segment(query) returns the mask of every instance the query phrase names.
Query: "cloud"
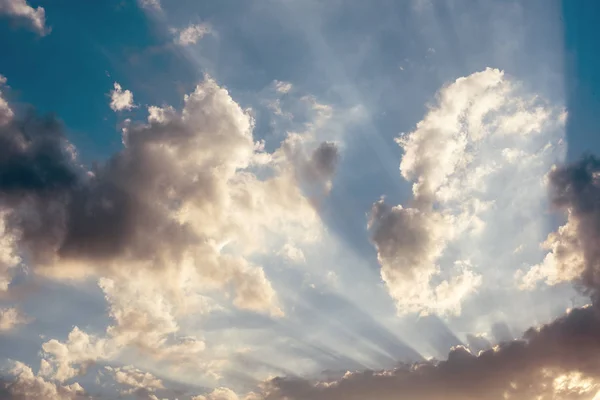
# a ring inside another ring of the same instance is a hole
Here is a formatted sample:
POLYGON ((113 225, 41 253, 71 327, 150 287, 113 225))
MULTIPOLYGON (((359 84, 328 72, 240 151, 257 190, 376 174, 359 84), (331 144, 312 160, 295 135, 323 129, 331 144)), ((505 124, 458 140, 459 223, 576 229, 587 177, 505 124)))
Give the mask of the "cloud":
POLYGON ((4 332, 12 330, 18 326, 29 323, 31 320, 21 313, 18 309, 12 307, 10 308, 0 308, 0 332, 4 332))
POLYGON ((600 281, 596 279, 600 257, 598 250, 598 196, 600 185, 600 161, 591 155, 573 164, 554 168, 549 175, 553 204, 560 210, 565 210, 569 216, 569 231, 550 236, 556 241, 574 242, 584 261, 584 268, 576 267, 580 275, 575 279, 592 298, 592 305, 573 309, 551 323, 528 329, 520 340, 511 340, 511 334, 500 334, 505 342, 491 348, 490 341, 481 336, 471 335, 467 337, 471 351, 461 345, 453 348, 445 361, 430 361, 400 366, 394 370, 348 372, 339 380, 316 382, 294 377, 279 377, 266 382, 262 394, 266 400, 323 400, 376 398, 382 400, 422 399, 435 400, 552 398, 561 400, 596 399, 600 394, 600 316, 597 299, 600 281))
POLYGON ((548 285, 555 285, 562 282, 574 280, 581 275, 585 268, 585 262, 580 244, 577 235, 578 223, 575 217, 569 214, 567 222, 556 231, 549 234, 547 239, 542 244, 542 248, 549 251, 542 262, 533 266, 526 272, 522 270, 517 271, 516 276, 521 289, 534 289, 540 281, 544 281, 548 285))
POLYGON ((184 107, 179 111, 169 106, 148 108, 148 121, 131 122, 123 128, 123 149, 90 171, 79 165, 73 147, 65 138, 62 125, 53 116, 39 117, 32 111, 24 115, 13 115, 0 129, 0 143, 5 150, 0 157, 0 205, 4 226, 3 279, 7 288, 20 255, 27 254, 27 267, 34 275, 60 281, 96 280, 107 300, 111 322, 103 334, 91 334, 74 327, 66 340, 50 339, 43 344, 43 375, 62 382, 83 373, 93 363, 112 360, 126 350, 135 352, 152 365, 177 367, 213 376, 220 362, 206 353, 203 339, 182 332, 178 321, 188 315, 209 312, 211 305, 205 300, 215 295, 234 307, 279 317, 283 315, 277 295, 263 268, 251 261, 253 256, 274 253, 270 246, 282 237, 298 245, 315 242, 321 236, 323 227, 310 197, 301 188, 303 179, 314 178, 319 188, 330 186, 337 158, 336 145, 295 134, 271 154, 252 139, 254 120, 214 81, 208 77, 184 98, 184 107))
POLYGON ((228 388, 222 387, 214 389, 210 394, 204 395, 200 395, 192 397, 192 400, 260 400, 261 398, 258 394, 254 393, 250 393, 242 397, 238 396, 235 392, 228 388))
POLYGON ((115 382, 128 388, 121 391, 122 394, 142 394, 140 393, 148 394, 160 389, 164 389, 162 381, 151 374, 147 372, 144 372, 132 366, 116 367, 115 368, 106 365, 105 369, 111 373, 115 381, 115 382))
POLYGON ((123 90, 119 83, 115 82, 114 85, 114 89, 110 93, 111 100, 110 105, 111 109, 116 112, 126 110, 130 110, 136 106, 133 102, 133 93, 129 90, 123 90))
MULTIPOLYGON (((14 114, 8 103, 4 98, 0 90, 0 125, 5 125, 13 118, 14 114)), ((7 81, 6 77, 0 74, 0 87, 5 85, 7 81)))
POLYGON ((160 0, 138 0, 138 2, 139 6, 145 9, 157 11, 161 11, 162 9, 160 0))
POLYGON ((11 396, 10 399, 19 400, 39 399, 52 400, 68 400, 83 399, 85 394, 84 390, 78 383, 62 386, 47 380, 38 375, 35 375, 30 367, 20 362, 14 362, 12 367, 10 373, 14 378, 8 383, 6 387, 11 396))
POLYGON ((474 355, 461 346, 452 350, 445 361, 402 366, 394 370, 347 373, 342 379, 332 382, 312 383, 298 378, 277 378, 271 381, 266 390, 265 399, 314 400, 360 399, 373 398, 384 400, 420 399, 435 400, 552 398, 561 400, 591 398, 600 390, 600 372, 597 357, 600 347, 600 321, 594 308, 575 309, 569 314, 541 328, 529 330, 521 340, 506 343, 474 355))
POLYGON ((565 281, 578 279, 592 296, 595 302, 599 293, 600 283, 599 273, 600 269, 600 254, 598 247, 600 240, 600 166, 600 159, 590 154, 577 162, 570 165, 554 168, 548 175, 548 181, 550 188, 553 205, 567 215, 567 222, 555 232, 551 233, 543 244, 545 248, 550 250, 542 264, 533 266, 529 271, 517 277, 522 279, 524 288, 534 287, 536 282, 543 280, 550 285, 565 281))
MULTIPOLYGON (((560 142, 565 111, 549 104, 538 96, 523 92, 521 86, 507 77, 499 70, 489 68, 449 83, 440 90, 424 119, 417 124, 415 130, 395 139, 404 151, 400 164, 401 177, 413 182, 411 206, 388 206, 383 199, 373 205, 368 225, 378 254, 382 277, 401 314, 415 312, 460 313, 462 303, 485 283, 484 271, 477 269, 487 251, 501 252, 498 246, 513 249, 517 247, 513 241, 526 225, 538 230, 542 217, 535 214, 544 196, 542 177, 553 162, 560 158, 560 142), (501 222, 520 218, 525 210, 532 210, 530 219, 514 225, 501 222), (523 195, 523 188, 528 188, 527 195, 523 195), (504 185, 504 193, 497 190, 504 185)), ((515 261, 501 255, 497 260, 499 267, 515 261)))
POLYGON ((43 7, 39 6, 36 8, 31 7, 26 0, 0 0, 0 15, 6 15, 17 20, 26 23, 29 27, 43 37, 51 31, 45 25, 45 11, 43 7))
POLYGON ((195 44, 200 40, 206 35, 212 32, 211 27, 207 24, 192 24, 183 29, 179 30, 173 30, 176 35, 175 42, 182 46, 186 46, 190 45, 195 44))
POLYGON ((285 94, 289 93, 292 89, 293 87, 292 83, 288 82, 275 80, 273 83, 274 87, 276 91, 277 92, 281 94, 285 94))

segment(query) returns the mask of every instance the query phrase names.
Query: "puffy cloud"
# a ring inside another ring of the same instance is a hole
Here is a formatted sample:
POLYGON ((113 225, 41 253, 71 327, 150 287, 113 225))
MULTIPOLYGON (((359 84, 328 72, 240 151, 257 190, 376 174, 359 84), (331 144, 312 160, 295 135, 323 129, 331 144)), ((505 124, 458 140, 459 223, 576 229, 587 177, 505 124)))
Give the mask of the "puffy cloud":
POLYGON ((119 83, 115 82, 114 85, 114 89, 110 93, 111 100, 110 107, 113 111, 118 112, 116 111, 130 110, 136 106, 133 102, 133 93, 129 90, 123 90, 119 83))
POLYGON ((12 307, 10 308, 0 308, 0 332, 9 331, 20 325, 29 323, 30 319, 21 313, 18 309, 12 307))
MULTIPOLYGON (((319 235, 320 225, 315 211, 297 187, 294 169, 287 159, 271 157, 267 165, 260 166, 274 171, 268 179, 260 179, 251 170, 254 157, 258 154, 252 138, 253 120, 231 98, 226 91, 209 78, 185 98, 185 106, 180 114, 171 108, 151 108, 148 123, 131 124, 124 131, 125 149, 113 156, 106 164, 88 172, 74 165, 60 126, 56 121, 32 116, 21 122, 13 121, 0 130, 0 139, 7 150, 0 159, 0 202, 9 215, 7 232, 17 236, 21 249, 30 252, 32 266, 36 272, 59 279, 75 279, 90 276, 123 276, 136 271, 146 271, 161 282, 164 289, 179 288, 182 278, 194 284, 223 286, 231 284, 237 292, 233 302, 244 308, 280 313, 275 303, 275 294, 262 269, 246 260, 243 255, 265 250, 263 244, 269 232, 298 236, 298 240, 313 240, 319 235)), ((328 161, 319 159, 318 172, 328 179, 331 171, 328 161)))
POLYGON ((577 257, 572 275, 580 274, 575 280, 592 296, 593 304, 582 308, 576 308, 551 323, 527 330, 520 340, 510 340, 510 334, 503 339, 508 341, 493 347, 485 337, 471 335, 467 337, 469 346, 475 354, 461 346, 453 348, 445 361, 431 361, 401 366, 393 370, 379 371, 348 372, 343 378, 334 381, 314 382, 295 377, 276 378, 266 383, 262 394, 266 400, 326 400, 376 398, 381 400, 424 399, 432 400, 497 399, 553 399, 568 400, 597 399, 600 395, 600 314, 597 299, 600 282, 597 277, 600 254, 598 250, 598 205, 600 162, 592 155, 578 162, 553 169, 549 175, 554 206, 567 211, 570 220, 556 234, 550 235, 551 253, 566 268, 574 248, 581 253, 582 261, 577 257))
POLYGON ((537 281, 544 280, 548 284, 555 284, 562 281, 573 280, 577 278, 592 295, 596 302, 600 285, 600 252, 599 248, 600 240, 600 160, 594 156, 588 155, 578 162, 565 166, 554 168, 548 175, 552 201, 555 206, 567 214, 567 222, 555 232, 551 233, 543 246, 550 250, 542 264, 534 266, 522 277, 524 287, 528 288, 534 286, 537 281))
POLYGON ((211 27, 207 24, 201 23, 203 24, 192 24, 183 29, 179 30, 173 30, 176 35, 175 42, 182 46, 186 46, 190 45, 195 44, 200 40, 207 34, 211 33, 211 27))
POLYGON ((86 333, 75 327, 69 334, 66 342, 62 343, 55 339, 45 342, 42 347, 45 357, 41 362, 40 373, 44 376, 63 382, 86 372, 88 367, 92 365, 98 360, 105 359, 116 352, 114 345, 105 339, 100 339, 92 335, 86 333))
POLYGON ((521 289, 534 289, 539 281, 543 281, 549 285, 555 285, 561 282, 571 281, 579 277, 585 269, 585 261, 579 240, 577 235, 578 223, 574 216, 569 214, 567 222, 556 231, 549 234, 547 239, 542 244, 542 248, 549 251, 542 262, 533 266, 526 272, 522 270, 517 271, 516 276, 521 289))
POLYGON ((446 361, 422 363, 404 366, 388 371, 371 371, 348 373, 340 380, 329 382, 313 383, 297 378, 277 378, 269 382, 265 391, 265 399, 312 400, 360 399, 375 398, 382 400, 423 399, 431 400, 502 399, 548 398, 565 400, 590 399, 600 391, 600 372, 598 358, 600 351, 600 323, 596 308, 589 307, 575 310, 550 324, 526 332, 523 339, 506 343, 473 355, 463 347, 457 347, 451 351, 446 361))
MULTIPOLYGON (((490 69, 460 78, 442 88, 437 95, 437 101, 412 132, 400 136, 396 141, 404 151, 400 164, 401 175, 412 183, 413 198, 410 206, 388 206, 382 199, 373 205, 368 226, 378 254, 382 277, 392 297, 396 300, 399 313, 418 312, 459 313, 464 300, 484 283, 483 271, 477 270, 485 252, 498 251, 498 246, 515 249, 515 241, 521 232, 539 228, 542 217, 535 214, 544 197, 543 176, 552 164, 561 157, 559 146, 563 134, 564 110, 550 105, 538 96, 524 93, 519 84, 506 77, 502 71, 490 69), (524 210, 530 211, 533 216, 523 221, 524 210), (501 223, 519 219, 523 220, 516 224, 501 223), (497 190, 504 186, 504 194, 497 190), (496 238, 504 235, 502 242, 496 238)), ((501 255, 496 262, 515 262, 501 255)))
POLYGON ((224 296, 237 308, 282 316, 277 295, 263 268, 250 260, 253 255, 272 254, 271 243, 278 247, 281 236, 297 245, 317 241, 323 230, 310 196, 302 192, 302 181, 313 177, 321 188, 329 187, 337 158, 336 145, 303 139, 294 133, 295 146, 291 150, 288 139, 274 153, 268 153, 251 137, 255 121, 228 94, 209 77, 185 97, 183 109, 179 111, 171 107, 150 107, 147 122, 128 122, 123 131, 124 149, 90 171, 78 165, 75 152, 64 136, 61 124, 51 117, 40 117, 32 113, 16 116, 0 127, 0 143, 6 150, 0 157, 0 209, 4 213, 1 258, 4 287, 10 282, 12 268, 20 262, 19 256, 26 253, 28 269, 38 276, 60 280, 97 279, 109 305, 111 323, 103 335, 89 334, 75 327, 65 341, 53 339, 44 343, 43 375, 62 382, 84 372, 93 363, 115 359, 126 350, 137 351, 156 365, 171 365, 213 375, 220 364, 214 360, 203 360, 205 345, 202 338, 191 337, 180 331, 179 319, 191 313, 205 313, 212 307, 205 299, 213 293, 224 296))
POLYGON ((277 80, 273 82, 274 87, 277 92, 283 94, 289 93, 292 89, 293 87, 292 83, 283 81, 279 81, 277 80))
POLYGON ((146 394, 152 393, 158 389, 164 389, 162 381, 153 375, 147 372, 144 372, 132 366, 117 367, 115 368, 108 366, 104 368, 111 373, 115 381, 116 382, 128 388, 123 390, 121 394, 130 394, 134 393, 139 394, 143 393, 146 394))
MULTIPOLYGON (((14 114, 8 103, 4 98, 0 90, 0 125, 5 125, 13 118, 14 114)), ((0 86, 6 85, 7 79, 3 75, 0 75, 0 86)))
POLYGON ((305 263, 305 257, 303 251, 290 243, 286 243, 278 253, 287 259, 295 263, 305 263))
POLYGON ((40 35, 46 35, 50 30, 45 26, 45 11, 43 7, 39 6, 36 8, 31 7, 26 0, 0 0, 0 15, 6 15, 15 19, 24 21, 29 27, 40 35))
POLYGON ((49 381, 38 375, 35 375, 30 367, 20 362, 15 362, 10 371, 10 374, 15 377, 7 384, 7 390, 10 395, 9 399, 19 400, 42 399, 47 400, 58 400, 81 399, 85 398, 85 391, 78 383, 62 386, 49 381))

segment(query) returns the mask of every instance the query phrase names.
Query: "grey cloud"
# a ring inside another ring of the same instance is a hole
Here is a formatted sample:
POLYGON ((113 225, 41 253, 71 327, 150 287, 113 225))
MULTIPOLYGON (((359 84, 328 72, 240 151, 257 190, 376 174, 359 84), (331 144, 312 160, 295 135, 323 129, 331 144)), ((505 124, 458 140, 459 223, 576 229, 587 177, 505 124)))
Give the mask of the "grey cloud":
MULTIPOLYGON (((497 341, 506 341, 490 350, 491 343, 483 337, 468 334, 467 341, 473 353, 461 345, 454 347, 445 361, 422 362, 386 371, 367 371, 347 374, 344 378, 328 383, 315 383, 299 378, 276 378, 268 382, 265 391, 265 399, 314 400, 347 400, 373 398, 380 400, 424 399, 431 400, 470 400, 522 399, 529 398, 571 400, 596 398, 600 390, 600 311, 595 301, 591 306, 574 309, 564 316, 538 328, 531 328, 518 340, 513 340, 509 327, 503 323, 496 324, 491 331, 497 341)), ((587 267, 579 283, 596 301, 600 287, 598 276, 600 219, 600 161, 591 155, 574 164, 554 169, 549 175, 554 205, 569 211, 578 224, 577 236, 582 245, 587 267)))
POLYGON ((576 223, 578 243, 583 253, 585 268, 581 277, 581 287, 592 295, 594 301, 598 301, 600 293, 600 160, 591 154, 573 164, 562 168, 555 169, 548 175, 552 190, 552 200, 555 206, 570 212, 576 223))
POLYGON ((278 378, 271 380, 266 399, 320 400, 355 399, 375 398, 379 400, 425 399, 429 400, 508 399, 536 398, 575 399, 592 398, 595 393, 578 394, 574 389, 562 392, 553 386, 554 381, 565 373, 574 372, 599 379, 600 375, 598 356, 600 352, 600 320, 594 307, 573 310, 570 314, 536 330, 532 329, 526 333, 523 340, 509 342, 475 356, 462 347, 457 347, 450 352, 447 360, 437 363, 424 363, 404 366, 390 371, 369 371, 351 374, 331 385, 315 385, 300 379, 278 378))

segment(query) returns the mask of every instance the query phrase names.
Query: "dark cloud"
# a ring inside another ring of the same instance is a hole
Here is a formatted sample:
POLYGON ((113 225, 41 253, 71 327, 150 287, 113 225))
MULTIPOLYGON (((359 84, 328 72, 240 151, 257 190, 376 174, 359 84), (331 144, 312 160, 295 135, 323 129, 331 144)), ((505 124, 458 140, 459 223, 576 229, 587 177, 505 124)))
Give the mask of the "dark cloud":
POLYGON ((433 361, 401 366, 393 370, 349 373, 342 379, 325 384, 311 382, 298 378, 277 378, 267 382, 265 399, 312 400, 353 400, 366 399, 389 400, 445 400, 556 399, 569 400, 594 398, 600 390, 600 309, 597 300, 600 288, 600 160, 592 156, 588 156, 577 163, 554 169, 549 175, 553 203, 560 209, 568 211, 577 225, 577 238, 580 242, 587 266, 578 284, 594 299, 593 305, 573 310, 552 322, 537 328, 530 328, 519 341, 514 339, 509 327, 504 323, 495 324, 492 331, 495 340, 504 342, 493 348, 487 339, 472 335, 466 336, 471 352, 461 345, 452 348, 445 361, 433 361))
POLYGON ((578 247, 582 250, 585 263, 585 268, 581 278, 580 287, 590 294, 595 302, 599 301, 600 277, 600 159, 592 155, 588 155, 579 161, 563 168, 556 168, 549 175, 549 179, 552 189, 552 198, 554 205, 569 212, 576 223, 577 231, 578 247))
POLYGON ((564 393, 554 387, 555 380, 565 373, 574 372, 600 379, 600 322, 596 308, 575 309, 569 314, 537 330, 532 328, 525 335, 523 340, 509 342, 475 356, 463 347, 456 347, 450 352, 445 362, 408 365, 389 371, 369 371, 351 374, 331 385, 314 385, 301 379, 277 378, 270 382, 267 399, 322 400, 348 400, 372 398, 380 400, 426 399, 431 400, 474 400, 514 398, 581 399, 593 397, 594 393, 587 393, 587 397, 566 389, 564 393))

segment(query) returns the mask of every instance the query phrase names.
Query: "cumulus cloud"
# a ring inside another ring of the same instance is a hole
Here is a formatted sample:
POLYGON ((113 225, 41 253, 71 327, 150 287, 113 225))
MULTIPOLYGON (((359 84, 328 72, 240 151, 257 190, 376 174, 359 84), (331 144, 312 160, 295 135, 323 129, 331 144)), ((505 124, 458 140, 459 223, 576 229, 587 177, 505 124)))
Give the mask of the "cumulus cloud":
POLYGON ((517 276, 521 279, 523 288, 533 288, 537 282, 542 280, 551 285, 564 281, 579 280, 596 301, 600 284, 600 253, 598 249, 600 241, 600 160, 591 154, 578 162, 566 166, 554 168, 548 175, 548 179, 553 205, 567 215, 567 222, 555 232, 551 233, 543 244, 546 249, 550 250, 541 264, 533 266, 530 270, 517 276))
POLYGON ((110 103, 110 107, 113 111, 118 112, 116 111, 130 110, 136 107, 133 101, 133 93, 129 90, 123 90, 119 83, 115 82, 114 85, 114 89, 110 93, 111 100, 110 103))
POLYGON ((578 399, 592 399, 600 390, 600 372, 597 359, 600 349, 600 322, 595 308, 577 309, 550 324, 526 332, 523 339, 503 344, 475 355, 463 347, 457 347, 451 351, 446 361, 422 363, 404 366, 388 371, 371 371, 348 373, 339 381, 312 383, 298 378, 278 378, 270 381, 266 390, 265 399, 313 400, 328 399, 326 400, 376 398, 382 400, 423 399, 431 400, 504 399, 548 398, 565 400, 578 399))
POLYGON ((153 375, 147 372, 144 372, 132 366, 116 367, 115 368, 108 366, 104 367, 113 377, 116 382, 121 385, 127 387, 120 392, 123 394, 136 394, 141 395, 143 394, 148 395, 158 389, 164 389, 162 381, 153 375))
POLYGON ((50 30, 45 26, 45 11, 43 7, 39 6, 34 8, 29 5, 26 0, 0 0, 0 15, 5 15, 18 21, 22 21, 29 27, 40 35, 46 35, 50 30))
MULTIPOLYGON (((337 380, 316 382, 294 377, 276 378, 265 383, 262 394, 266 400, 323 400, 376 398, 381 400, 424 399, 432 400, 497 399, 553 399, 568 400, 597 399, 600 395, 600 313, 597 300, 600 282, 597 278, 600 255, 598 251, 598 204, 600 161, 591 155, 576 163, 553 169, 549 176, 553 205, 568 213, 570 226, 557 234, 551 235, 551 243, 566 241, 566 252, 572 252, 574 242, 581 253, 571 275, 579 274, 576 278, 582 289, 592 297, 592 305, 571 310, 551 323, 528 329, 520 340, 511 340, 510 335, 503 335, 504 342, 492 348, 490 341, 481 335, 469 335, 467 339, 471 350, 461 346, 453 348, 445 361, 430 361, 401 366, 393 370, 349 372, 337 380)), ((553 250, 559 261, 564 261, 562 250, 553 250)))
POLYGON ((5 387, 10 395, 9 399, 20 400, 38 399, 53 400, 72 400, 85 398, 85 391, 78 383, 62 386, 47 380, 41 376, 35 375, 30 367, 20 362, 14 362, 10 372, 13 378, 5 387))
POLYGON ((176 35, 175 42, 182 46, 186 46, 196 44, 200 40, 207 34, 211 33, 211 27, 207 24, 204 23, 200 24, 191 24, 185 28, 178 30, 173 30, 176 35))
POLYGON ((321 235, 322 227, 311 197, 302 190, 302 181, 315 178, 319 188, 329 187, 338 153, 335 144, 298 139, 298 134, 270 154, 252 138, 254 120, 215 82, 208 77, 185 97, 183 109, 179 111, 171 107, 149 107, 147 121, 128 123, 123 130, 124 149, 89 171, 78 165, 73 147, 65 138, 61 124, 52 117, 40 117, 32 113, 11 117, 0 129, 0 142, 5 150, 0 157, 0 209, 3 213, 1 266, 3 289, 7 288, 20 255, 27 254, 28 269, 36 275, 57 280, 96 279, 108 302, 111 323, 103 334, 91 335, 75 327, 65 341, 53 339, 44 343, 44 375, 63 382, 83 372, 93 363, 114 358, 125 349, 133 349, 158 362, 168 361, 181 367, 194 364, 195 368, 212 368, 214 364, 197 361, 205 349, 204 340, 181 334, 178 319, 190 313, 203 313, 211 309, 205 298, 213 293, 226 296, 233 307, 278 316, 284 315, 276 293, 263 268, 250 260, 252 255, 273 253, 268 244, 282 237, 296 244, 315 242, 321 235), (298 141, 291 151, 289 142, 298 141))
POLYGON ((12 330, 18 326, 29 323, 30 319, 24 315, 17 309, 13 307, 8 308, 0 308, 0 332, 4 332, 12 330))
MULTIPOLYGON (((399 313, 418 312, 459 313, 463 301, 483 284, 483 271, 478 270, 481 254, 503 245, 512 249, 516 247, 513 239, 526 225, 537 226, 541 217, 531 218, 519 225, 501 224, 502 220, 516 219, 527 209, 537 209, 544 195, 542 178, 553 162, 560 158, 560 142, 565 115, 561 108, 552 106, 537 96, 526 93, 500 70, 489 69, 460 78, 440 90, 434 104, 412 132, 400 136, 397 141, 404 151, 400 164, 402 177, 413 182, 411 206, 388 206, 383 199, 373 205, 368 226, 378 254, 382 277, 391 295, 396 300, 399 313), (491 230, 505 234, 504 243, 490 242, 491 230), (522 194, 524 187, 529 189, 527 196, 522 194), (505 185, 503 194, 497 189, 505 185)), ((508 261, 505 257, 497 261, 508 261)))

